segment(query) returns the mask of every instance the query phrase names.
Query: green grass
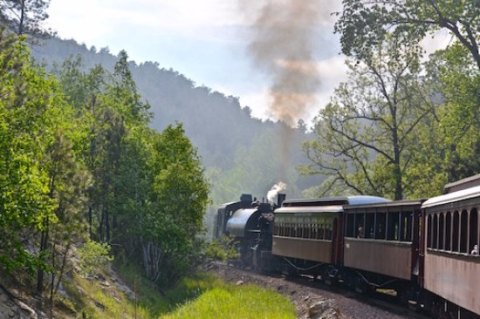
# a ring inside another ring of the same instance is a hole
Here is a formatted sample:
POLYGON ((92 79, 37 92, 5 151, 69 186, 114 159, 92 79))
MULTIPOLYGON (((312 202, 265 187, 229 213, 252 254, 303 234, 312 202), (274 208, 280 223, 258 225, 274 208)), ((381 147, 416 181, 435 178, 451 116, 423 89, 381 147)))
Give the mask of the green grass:
POLYGON ((221 318, 242 319, 256 319, 260 318, 267 319, 292 319, 296 318, 295 309, 291 302, 285 297, 274 292, 259 288, 258 286, 248 285, 244 286, 222 285, 207 291, 196 299, 187 303, 171 314, 161 316, 160 319, 186 319, 190 318, 201 319, 221 318))
POLYGON ((133 267, 121 266, 118 270, 121 276, 130 287, 136 291, 138 301, 136 305, 148 310, 151 318, 158 318, 159 315, 168 313, 176 309, 188 301, 196 298, 206 291, 223 284, 221 280, 209 274, 203 273, 199 273, 183 279, 174 287, 160 292, 153 282, 137 274, 142 271, 133 267))
POLYGON ((132 300, 113 286, 105 287, 95 280, 90 280, 77 276, 65 287, 72 299, 71 305, 65 304, 64 306, 77 312, 77 319, 83 316, 94 319, 127 318, 149 319, 206 318, 236 318, 241 319, 256 318, 292 318, 296 318, 294 306, 287 298, 275 292, 251 285, 237 286, 225 283, 211 274, 200 274, 184 279, 174 288, 160 292, 153 283, 138 275, 135 268, 123 268, 118 271, 123 278, 135 292, 137 300, 132 300))

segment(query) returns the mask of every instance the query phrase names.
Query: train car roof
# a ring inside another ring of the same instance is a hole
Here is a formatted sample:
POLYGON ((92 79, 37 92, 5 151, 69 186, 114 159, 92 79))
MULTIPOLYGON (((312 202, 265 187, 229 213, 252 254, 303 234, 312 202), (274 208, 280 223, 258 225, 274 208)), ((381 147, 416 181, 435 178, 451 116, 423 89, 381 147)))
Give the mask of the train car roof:
POLYGON ((460 201, 473 198, 480 197, 480 186, 476 186, 470 188, 450 193, 443 195, 437 196, 429 199, 423 203, 422 208, 427 208, 460 201))
POLYGON ((343 212, 346 205, 358 205, 380 203, 386 203, 390 200, 381 197, 362 195, 357 195, 355 196, 333 197, 314 199, 301 199, 284 201, 281 207, 275 210, 275 213, 334 213, 343 212))
POLYGON ((330 197, 315 199, 299 199, 285 200, 282 205, 282 207, 303 207, 318 206, 357 205, 379 203, 385 203, 391 201, 381 197, 365 195, 356 195, 354 196, 350 196, 330 197))
POLYGON ((421 204, 426 200, 424 199, 419 199, 415 200, 400 200, 384 202, 376 203, 365 204, 355 205, 348 205, 344 206, 345 210, 352 209, 371 209, 384 208, 391 209, 398 208, 415 206, 419 206, 420 208, 421 204))
POLYGON ((451 183, 446 184, 444 187, 444 192, 445 194, 454 192, 466 189, 477 186, 480 186, 480 174, 476 174, 478 175, 471 176, 451 183))
POLYGON ((329 205, 325 206, 290 206, 277 208, 275 211, 275 214, 282 213, 334 213, 343 212, 343 206, 341 205, 329 205))

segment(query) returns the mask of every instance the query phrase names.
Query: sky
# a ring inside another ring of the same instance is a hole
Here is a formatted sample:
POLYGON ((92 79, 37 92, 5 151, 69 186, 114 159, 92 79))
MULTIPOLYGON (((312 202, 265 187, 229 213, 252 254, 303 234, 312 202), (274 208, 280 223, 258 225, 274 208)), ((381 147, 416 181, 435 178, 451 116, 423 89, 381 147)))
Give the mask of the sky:
MULTIPOLYGON (((94 46, 98 49, 108 47, 112 53, 116 54, 123 49, 127 51, 130 59, 138 63, 149 61, 158 62, 161 67, 178 71, 199 85, 203 85, 228 95, 239 97, 240 105, 251 107, 253 116, 263 119, 275 117, 267 108, 269 100, 269 89, 272 80, 269 74, 261 70, 253 62, 248 50, 253 19, 258 13, 253 6, 239 5, 239 1, 262 2, 257 0, 86 0, 79 1, 66 0, 51 0, 47 25, 55 31, 62 39, 74 39, 79 43, 89 47, 94 46)), ((318 88, 315 101, 302 117, 308 122, 328 100, 335 86, 345 78, 346 69, 340 51, 338 36, 333 36, 333 20, 323 21, 316 26, 315 37, 313 41, 315 65, 319 71, 321 84, 318 88)), ((327 17, 332 10, 340 9, 339 4, 331 6, 336 1, 314 0, 318 2, 327 17)))
MULTIPOLYGON (((138 64, 147 61, 158 62, 161 68, 176 70, 195 82, 199 86, 203 85, 228 95, 239 97, 240 105, 251 107, 253 116, 263 119, 277 117, 267 107, 271 98, 272 75, 252 55, 249 49, 256 19, 259 15, 260 4, 269 2, 266 0, 84 0, 80 1, 66 0, 51 0, 47 26, 53 29, 62 39, 72 39, 89 47, 94 46, 98 49, 106 47, 115 55, 122 49, 127 51, 129 58, 138 64)), ((319 85, 315 87, 315 98, 301 117, 308 123, 328 101, 336 86, 346 78, 346 68, 343 57, 340 53, 339 36, 333 34, 334 20, 329 13, 341 10, 341 0, 300 0, 314 2, 319 12, 310 28, 311 34, 306 40, 311 48, 309 67, 317 69, 319 85)), ((270 0, 273 4, 299 0, 270 0)))

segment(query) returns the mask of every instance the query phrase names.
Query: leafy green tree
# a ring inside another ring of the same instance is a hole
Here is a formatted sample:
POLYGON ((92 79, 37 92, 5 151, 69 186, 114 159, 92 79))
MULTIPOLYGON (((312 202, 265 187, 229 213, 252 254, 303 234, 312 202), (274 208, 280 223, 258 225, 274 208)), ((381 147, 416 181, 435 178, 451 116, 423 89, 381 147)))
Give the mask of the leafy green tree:
POLYGON ((362 59, 390 34, 394 33, 396 37, 405 39, 409 41, 415 40, 418 42, 428 34, 433 34, 439 30, 446 30, 460 42, 469 52, 478 69, 480 69, 480 56, 479 49, 480 33, 478 29, 480 22, 480 2, 476 0, 449 1, 445 0, 419 0, 409 1, 387 0, 343 0, 343 13, 337 13, 340 17, 335 26, 335 31, 341 34, 342 51, 346 54, 362 59))
POLYGON ((152 196, 153 188, 152 188, 154 176, 152 168, 154 161, 153 141, 154 137, 157 133, 145 126, 138 126, 131 129, 123 141, 122 148, 122 156, 119 163, 119 171, 121 172, 114 181, 117 194, 115 203, 116 211, 114 223, 115 228, 120 230, 113 233, 112 242, 115 246, 113 248, 118 252, 118 247, 122 247, 128 258, 141 260, 142 256, 135 253, 141 249, 141 244, 140 240, 143 235, 143 227, 146 217, 153 208, 152 196))
POLYGON ((200 160, 195 150, 186 136, 182 126, 178 124, 166 128, 161 134, 156 136, 153 143, 154 153, 152 169, 154 175, 152 198, 153 207, 145 212, 142 228, 143 232, 141 238, 144 265, 146 274, 150 279, 168 284, 174 283, 183 274, 195 264, 193 258, 198 251, 196 247, 197 237, 203 228, 202 222, 208 199, 208 185, 204 177, 200 160))
POLYGON ((361 61, 369 60, 376 51, 377 47, 393 36, 405 44, 416 45, 428 35, 435 37, 437 31, 445 31, 451 35, 454 40, 446 49, 435 53, 427 63, 424 81, 429 88, 434 105, 433 117, 424 118, 423 126, 417 131, 417 138, 412 148, 410 160, 411 166, 404 171, 407 180, 422 180, 426 183, 415 183, 410 193, 422 196, 438 194, 441 190, 441 185, 448 181, 453 181, 478 173, 480 166, 476 154, 480 147, 479 143, 477 114, 480 103, 479 85, 480 57, 479 51, 480 31, 477 27, 480 23, 480 1, 446 1, 442 0, 414 1, 381 1, 345 0, 343 4, 343 9, 335 26, 335 31, 341 34, 342 49, 344 53, 361 61))
MULTIPOLYGON (((76 158, 71 141, 68 139, 69 135, 77 133, 74 128, 70 128, 70 133, 67 127, 58 132, 55 141, 47 150, 47 156, 44 162, 49 178, 49 195, 54 203, 54 210, 56 219, 56 223, 51 223, 49 219, 45 220, 41 231, 39 253, 43 262, 49 265, 50 279, 50 306, 53 306, 53 298, 57 291, 67 266, 68 256, 74 243, 85 239, 86 221, 84 217, 86 202, 86 192, 89 186, 90 177, 83 164, 76 158)), ((44 269, 40 268, 37 275, 37 291, 41 296, 45 284, 44 279, 44 269)), ((69 117, 61 117, 65 120, 69 117)))
POLYGON ((23 269, 33 272, 41 263, 37 256, 28 249, 25 243, 32 240, 32 233, 43 230, 45 220, 55 222, 54 203, 49 195, 48 174, 43 165, 47 148, 54 142, 53 133, 59 124, 57 113, 61 104, 54 80, 47 77, 41 69, 32 67, 29 58, 29 51, 22 41, 0 30, 0 216, 0 230, 3 239, 0 244, 0 265, 8 271, 23 269))
POLYGON ((435 115, 418 135, 416 146, 417 151, 414 155, 412 169, 409 173, 413 179, 429 181, 428 183, 417 183, 417 194, 422 196, 438 194, 442 189, 442 185, 449 181, 454 181, 477 174, 480 170, 480 162, 478 158, 478 153, 480 149, 480 120, 478 116, 478 105, 480 105, 480 72, 472 61, 471 56, 466 48, 458 43, 454 43, 446 49, 436 52, 427 63, 425 79, 436 93, 437 104, 435 115))
POLYGON ((305 143, 304 149, 312 164, 302 167, 304 174, 323 173, 331 177, 325 185, 324 192, 329 192, 335 184, 339 183, 343 188, 349 189, 361 194, 371 194, 401 199, 411 191, 410 182, 406 178, 406 172, 411 164, 412 150, 418 129, 422 122, 432 111, 432 104, 429 98, 429 92, 423 92, 419 77, 418 48, 404 43, 393 37, 379 45, 363 63, 348 64, 350 70, 348 83, 342 83, 336 91, 331 103, 316 117, 315 133, 318 139, 305 143))
POLYGON ((194 265, 197 252, 197 235, 203 231, 202 221, 208 198, 208 189, 198 155, 186 136, 182 126, 169 127, 160 134, 148 128, 150 117, 148 103, 142 101, 130 73, 127 53, 121 51, 113 73, 109 75, 97 67, 88 73, 81 72, 81 60, 72 60, 64 64, 59 76, 68 100, 74 105, 78 117, 89 132, 81 134, 85 145, 79 149, 92 176, 92 186, 89 190, 88 210, 91 238, 112 244, 113 250, 120 256, 141 260, 147 277, 159 283, 172 283, 194 265))

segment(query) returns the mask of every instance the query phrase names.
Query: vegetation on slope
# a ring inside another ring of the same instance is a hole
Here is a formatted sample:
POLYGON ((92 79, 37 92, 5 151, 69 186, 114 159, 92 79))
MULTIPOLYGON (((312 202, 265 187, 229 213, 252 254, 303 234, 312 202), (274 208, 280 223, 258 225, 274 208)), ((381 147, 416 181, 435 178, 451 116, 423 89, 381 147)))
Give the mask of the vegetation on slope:
POLYGON ((120 284, 120 280, 113 277, 111 271, 105 270, 91 277, 74 276, 71 281, 66 282, 66 290, 70 298, 60 300, 63 311, 57 313, 58 317, 73 315, 88 318, 129 318, 148 319, 199 318, 233 318, 237 319, 254 318, 296 318, 294 305, 285 297, 275 292, 267 290, 251 285, 239 286, 227 284, 210 274, 198 274, 193 277, 186 277, 179 281, 175 286, 160 293, 157 287, 150 281, 138 275, 138 268, 124 265, 118 270, 122 277, 130 286, 132 290, 125 291, 120 284))
POLYGON ((0 28, 0 231, 3 235, 0 244, 0 272, 14 277, 28 275, 32 290, 45 299, 44 308, 52 308, 66 274, 73 268, 72 257, 74 248, 89 239, 107 243, 120 261, 128 260, 143 268, 143 274, 159 286, 173 285, 200 262, 200 235, 203 231, 203 217, 208 201, 208 186, 200 160, 181 124, 169 126, 161 133, 149 128, 149 105, 141 99, 128 67, 126 52, 122 52, 111 75, 99 66, 85 74, 80 70, 76 61, 66 61, 58 77, 46 74, 44 69, 33 64, 23 38, 0 28))

